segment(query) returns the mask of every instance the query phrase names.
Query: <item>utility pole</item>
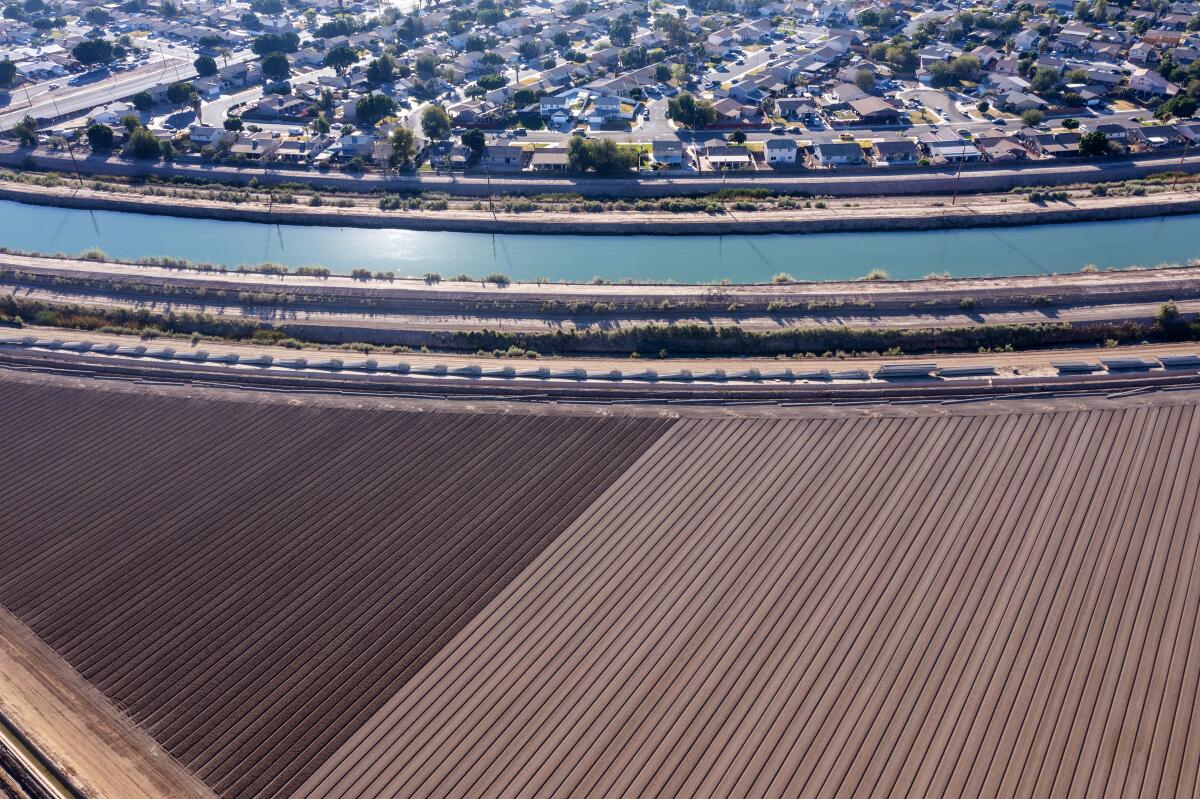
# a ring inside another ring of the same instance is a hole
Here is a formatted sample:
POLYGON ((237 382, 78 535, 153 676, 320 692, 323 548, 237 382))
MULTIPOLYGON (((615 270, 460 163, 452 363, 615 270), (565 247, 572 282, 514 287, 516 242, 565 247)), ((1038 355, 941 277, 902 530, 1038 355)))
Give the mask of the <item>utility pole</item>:
MULTIPOLYGON (((66 140, 69 155, 71 159, 74 173, 80 188, 83 188, 83 182, 77 164, 71 141, 68 139, 66 140)), ((61 116, 55 97, 51 97, 51 101, 55 109, 56 118, 61 116)))
POLYGON ((1179 166, 1176 173, 1172 186, 1172 191, 1174 191, 1178 184, 1179 178, 1182 173, 1185 160, 1191 142, 1191 138, 1186 138, 1184 148, 1180 158, 1179 166))
POLYGON ((960 156, 958 163, 958 166, 956 174, 956 178, 952 200, 952 206, 956 204, 957 197, 958 195, 963 163, 965 158, 960 156))

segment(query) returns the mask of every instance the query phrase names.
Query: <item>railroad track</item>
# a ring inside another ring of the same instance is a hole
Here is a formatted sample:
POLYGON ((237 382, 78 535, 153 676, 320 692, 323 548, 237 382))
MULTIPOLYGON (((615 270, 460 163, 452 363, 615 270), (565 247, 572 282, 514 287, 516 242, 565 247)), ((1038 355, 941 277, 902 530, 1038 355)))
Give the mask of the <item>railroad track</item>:
POLYGON ((1068 396, 1115 396, 1159 390, 1167 391, 1200 388, 1200 368, 1125 372, 1067 372, 1056 376, 990 377, 942 380, 935 377, 881 381, 836 383, 796 382, 620 382, 584 378, 568 379, 485 378, 450 374, 439 376, 366 372, 271 369, 249 369, 225 365, 87 355, 71 352, 0 346, 0 368, 151 384, 185 385, 273 392, 425 399, 454 399, 605 404, 630 403, 745 405, 752 404, 815 405, 831 403, 957 403, 986 400, 1068 396))
POLYGON ((73 786, 61 772, 40 753, 37 748, 0 712, 0 788, 20 799, 86 799, 85 795, 73 786))

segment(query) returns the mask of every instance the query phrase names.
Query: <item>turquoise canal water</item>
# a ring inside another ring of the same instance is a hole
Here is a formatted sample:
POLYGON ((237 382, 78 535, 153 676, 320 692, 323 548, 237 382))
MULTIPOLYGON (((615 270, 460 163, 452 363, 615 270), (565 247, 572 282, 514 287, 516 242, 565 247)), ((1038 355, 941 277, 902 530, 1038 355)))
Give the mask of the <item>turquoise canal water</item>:
POLYGON ((880 267, 896 278, 915 278, 944 271, 956 276, 993 276, 1076 271, 1090 263, 1102 268, 1184 262, 1200 256, 1200 215, 1062 225, 910 232, 713 236, 602 236, 491 234, 309 227, 203 220, 33 206, 0 200, 0 245, 30 251, 77 253, 95 246, 120 259, 162 255, 234 266, 272 261, 294 266, 321 264, 344 274, 357 267, 406 275, 502 272, 518 280, 538 277, 584 283, 594 278, 689 282, 762 282, 783 271, 798 279, 849 279, 880 267))

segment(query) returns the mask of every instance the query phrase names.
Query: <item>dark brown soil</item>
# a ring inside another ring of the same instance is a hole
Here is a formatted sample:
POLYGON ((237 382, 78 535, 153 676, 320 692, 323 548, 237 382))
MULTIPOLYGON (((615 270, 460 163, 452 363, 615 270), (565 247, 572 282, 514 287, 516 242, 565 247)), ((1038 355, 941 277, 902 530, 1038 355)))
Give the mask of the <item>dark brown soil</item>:
POLYGON ((291 793, 663 432, 670 422, 649 419, 380 411, 195 400, 5 383, 0 416, 0 601, 217 792, 227 797, 285 796, 291 793))

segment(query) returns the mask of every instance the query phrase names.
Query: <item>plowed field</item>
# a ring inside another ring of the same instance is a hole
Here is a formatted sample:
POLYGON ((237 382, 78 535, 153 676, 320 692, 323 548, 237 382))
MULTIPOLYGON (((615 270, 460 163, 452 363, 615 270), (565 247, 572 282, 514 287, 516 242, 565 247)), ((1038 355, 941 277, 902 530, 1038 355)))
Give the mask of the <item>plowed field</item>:
POLYGON ((411 677, 668 427, 653 419, 381 411, 204 400, 4 383, 0 419, 0 601, 214 790, 227 797, 287 796, 411 677))
POLYGON ((309 799, 375 799, 379 797, 1084 797, 1196 797, 1200 745, 1200 627, 1200 413, 1193 403, 1157 407, 872 419, 682 421, 557 540, 316 774, 300 795, 309 799))

